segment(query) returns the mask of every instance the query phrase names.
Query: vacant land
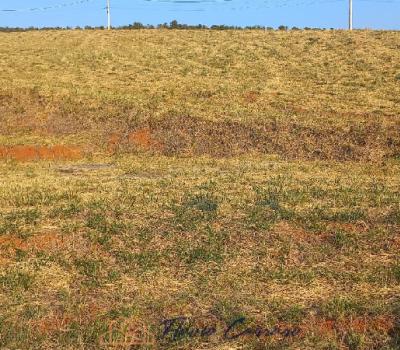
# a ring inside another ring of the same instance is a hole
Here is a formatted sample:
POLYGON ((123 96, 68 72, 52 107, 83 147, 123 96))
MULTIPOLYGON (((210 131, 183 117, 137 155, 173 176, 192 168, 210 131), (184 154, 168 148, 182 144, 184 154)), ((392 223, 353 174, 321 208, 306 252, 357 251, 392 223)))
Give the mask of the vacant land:
POLYGON ((134 31, 55 31, 0 34, 0 348, 11 349, 400 349, 400 32, 282 31, 216 31, 140 30, 134 31), (188 317, 181 321, 161 322, 177 317, 188 317))

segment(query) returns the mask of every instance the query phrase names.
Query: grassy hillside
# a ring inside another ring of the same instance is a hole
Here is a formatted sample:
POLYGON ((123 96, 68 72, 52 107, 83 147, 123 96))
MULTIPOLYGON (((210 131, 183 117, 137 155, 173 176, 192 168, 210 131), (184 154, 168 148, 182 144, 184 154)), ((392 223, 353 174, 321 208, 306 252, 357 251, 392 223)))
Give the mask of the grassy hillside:
POLYGON ((11 349, 375 349, 397 350, 400 346, 400 33, 394 32, 353 31, 205 31, 137 30, 112 32, 84 31, 0 33, 0 320, 0 348, 11 349))
POLYGON ((253 150, 262 153, 275 153, 287 158, 376 160, 399 156, 400 68, 400 36, 398 32, 378 32, 366 31, 350 33, 337 31, 320 32, 242 31, 194 31, 144 30, 105 33, 100 31, 38 32, 0 34, 1 42, 0 55, 1 113, 4 119, 1 128, 2 133, 44 134, 53 141, 60 138, 104 148, 112 135, 118 134, 122 146, 126 140, 125 135, 139 128, 149 128, 154 138, 162 145, 155 151, 165 154, 196 154, 229 155, 243 153, 253 150))

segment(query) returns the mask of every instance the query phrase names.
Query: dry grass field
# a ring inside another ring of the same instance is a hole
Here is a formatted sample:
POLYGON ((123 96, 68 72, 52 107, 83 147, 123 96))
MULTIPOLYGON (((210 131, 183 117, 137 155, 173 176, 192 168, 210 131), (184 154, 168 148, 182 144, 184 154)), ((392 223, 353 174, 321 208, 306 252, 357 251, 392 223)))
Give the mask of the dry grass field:
POLYGON ((400 350, 400 33, 379 31, 237 31, 143 30, 100 32, 75 30, 0 34, 0 349, 9 349, 347 349, 400 350))

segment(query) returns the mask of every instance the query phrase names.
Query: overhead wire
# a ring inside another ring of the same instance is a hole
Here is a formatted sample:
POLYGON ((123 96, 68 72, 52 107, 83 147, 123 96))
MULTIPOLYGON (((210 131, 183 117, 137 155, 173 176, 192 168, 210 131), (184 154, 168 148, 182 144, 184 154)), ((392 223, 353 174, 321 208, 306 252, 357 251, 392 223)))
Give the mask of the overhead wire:
POLYGON ((14 9, 0 9, 0 12, 25 12, 42 11, 46 11, 48 10, 62 8, 67 7, 74 6, 95 1, 99 1, 97 0, 78 0, 71 2, 67 3, 63 3, 49 6, 37 7, 26 8, 14 9))
MULTIPOLYGON (((220 5, 229 6, 229 10, 240 11, 251 9, 256 10, 289 7, 308 6, 320 4, 335 3, 347 1, 348 0, 265 0, 260 3, 255 3, 255 1, 243 0, 245 1, 235 0, 140 0, 135 3, 141 7, 130 7, 114 5, 110 9, 121 10, 134 10, 143 9, 148 4, 152 3, 178 5, 183 5, 166 10, 173 11, 201 12, 206 10, 203 8, 196 8, 192 9, 184 8, 184 5, 220 5)), ((0 12, 8 12, 12 13, 21 12, 37 12, 63 8, 77 6, 93 2, 104 2, 104 0, 76 0, 70 2, 41 7, 19 8, 8 8, 0 9, 0 12)), ((357 0, 357 1, 377 3, 400 4, 400 0, 357 0)), ((114 0, 113 3, 117 2, 122 0, 114 0)), ((103 5, 100 9, 106 9, 103 5)))

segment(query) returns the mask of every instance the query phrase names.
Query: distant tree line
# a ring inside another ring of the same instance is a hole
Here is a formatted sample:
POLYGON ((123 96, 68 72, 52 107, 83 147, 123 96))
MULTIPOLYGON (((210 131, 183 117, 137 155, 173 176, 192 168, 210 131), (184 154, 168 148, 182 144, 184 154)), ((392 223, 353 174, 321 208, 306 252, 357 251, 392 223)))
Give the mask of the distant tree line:
MULTIPOLYGON (((213 25, 209 26, 201 24, 195 25, 181 24, 174 20, 169 23, 165 23, 156 25, 143 24, 139 22, 135 22, 132 24, 115 27, 112 29, 127 30, 150 29, 160 29, 203 30, 276 30, 286 31, 289 30, 326 30, 322 28, 311 28, 307 27, 301 28, 294 27, 290 28, 287 26, 282 25, 277 28, 261 26, 257 25, 253 26, 246 26, 244 27, 240 26, 218 25, 213 25)), ((29 31, 52 30, 102 30, 106 28, 103 26, 94 27, 90 26, 81 27, 77 26, 78 27, 29 27, 25 28, 17 27, 0 27, 0 32, 22 32, 29 31)))

